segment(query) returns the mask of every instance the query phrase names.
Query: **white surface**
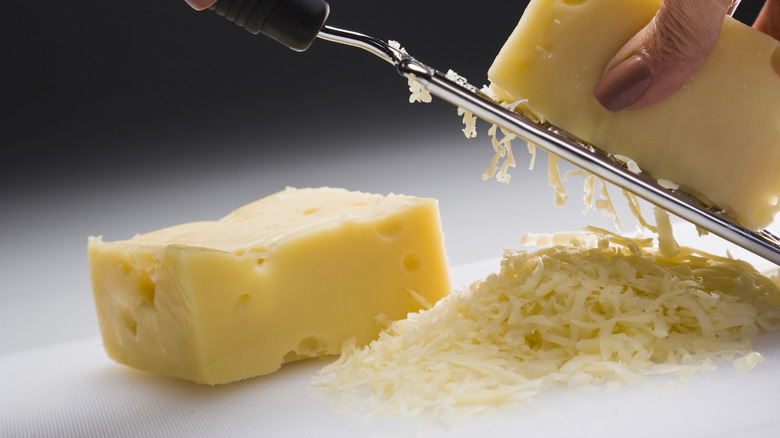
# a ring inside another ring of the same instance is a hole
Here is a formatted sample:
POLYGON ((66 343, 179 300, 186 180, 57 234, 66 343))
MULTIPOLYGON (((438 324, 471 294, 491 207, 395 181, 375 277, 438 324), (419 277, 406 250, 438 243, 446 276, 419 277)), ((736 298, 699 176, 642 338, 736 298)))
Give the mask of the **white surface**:
MULTIPOLYGON (((45 181, 21 191, 0 190, 0 357, 0 437, 209 436, 317 436, 362 437, 415 436, 415 424, 395 421, 363 421, 334 413, 326 401, 308 394, 308 380, 324 362, 312 361, 287 365, 278 373, 228 386, 206 387, 135 371, 111 362, 101 348, 92 300, 86 254, 86 236, 102 234, 109 241, 187 221, 218 218, 232 209, 284 187, 329 185, 381 193, 393 192, 438 198, 455 284, 468 283, 495 269, 502 248, 516 248, 523 233, 574 230, 589 224, 611 229, 611 222, 597 212, 582 216, 580 179, 567 184, 571 197, 567 208, 554 208, 541 152, 535 173, 526 172, 521 145, 516 151, 519 165, 509 186, 480 178, 493 152, 485 135, 475 140, 430 141, 426 139, 407 140, 413 145, 399 150, 396 138, 329 154, 306 154, 294 149, 271 157, 228 159, 142 169, 108 170, 67 181, 45 181)), ((521 429, 526 436, 576 434, 580 436, 731 436, 780 437, 777 411, 780 401, 780 337, 767 335, 757 349, 767 356, 767 363, 746 374, 739 374, 726 363, 717 372, 697 375, 692 382, 666 394, 626 388, 613 395, 601 392, 576 396, 551 391, 535 400, 544 411, 522 410, 488 421, 475 420, 452 430, 429 429, 422 436, 487 436, 487 431, 515 435, 521 429)), ((720 239, 709 239, 708 248, 722 254, 726 247, 720 239)), ((623 211, 624 230, 631 231, 634 221, 623 211)), ((613 199, 620 199, 619 192, 612 188, 613 199)))
MULTIPOLYGON (((689 382, 665 392, 654 392, 640 388, 623 388, 614 393, 601 391, 574 395, 564 390, 546 392, 533 401, 537 409, 522 409, 503 413, 492 419, 472 419, 448 428, 425 426, 410 420, 366 420, 333 412, 327 400, 309 393, 309 380, 327 360, 309 360, 286 365, 277 373, 233 384, 214 387, 203 386, 138 371, 116 364, 106 357, 98 337, 0 357, 0 431, 0 435, 18 437, 136 437, 149 436, 182 437, 281 437, 285 436, 350 437, 439 437, 510 436, 522 430, 524 436, 637 437, 780 437, 780 419, 776 413, 780 402, 780 336, 764 336, 757 347, 768 361, 748 373, 738 373, 728 362, 719 364, 717 371, 698 374, 689 382)), ((454 281, 459 284, 480 278, 497 267, 497 260, 458 266, 453 269, 454 281)))

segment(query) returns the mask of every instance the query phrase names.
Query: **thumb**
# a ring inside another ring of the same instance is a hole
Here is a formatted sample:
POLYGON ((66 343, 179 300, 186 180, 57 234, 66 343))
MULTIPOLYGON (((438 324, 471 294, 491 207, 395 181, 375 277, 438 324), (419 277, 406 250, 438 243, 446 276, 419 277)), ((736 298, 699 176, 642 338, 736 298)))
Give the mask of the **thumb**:
POLYGON ((608 63, 604 74, 594 88, 594 95, 601 104, 610 111, 639 108, 652 104, 673 93, 689 81, 704 62, 717 41, 724 20, 734 0, 663 0, 660 9, 650 23, 628 41, 608 63))
POLYGON ((197 10, 201 10, 205 9, 209 7, 218 0, 185 0, 191 7, 197 10))
POLYGON ((779 40, 780 40, 780 0, 767 0, 764 4, 759 14, 754 23, 753 27, 779 40))

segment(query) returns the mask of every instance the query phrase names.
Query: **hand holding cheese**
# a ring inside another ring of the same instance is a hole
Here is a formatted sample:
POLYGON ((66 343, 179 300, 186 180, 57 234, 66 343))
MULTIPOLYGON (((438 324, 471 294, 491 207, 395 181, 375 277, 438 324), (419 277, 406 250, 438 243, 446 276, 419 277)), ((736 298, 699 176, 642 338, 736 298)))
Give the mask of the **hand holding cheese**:
MULTIPOLYGON (((734 0, 664 0, 652 21, 630 39, 608 63, 604 74, 594 89, 594 95, 603 106, 611 111, 646 107, 672 94, 688 83, 705 61, 717 42, 725 16, 734 4, 734 0)), ((768 0, 754 24, 754 28, 780 40, 780 0, 768 0)))
POLYGON ((594 97, 593 90, 610 60, 629 39, 649 23, 659 10, 660 0, 532 0, 516 28, 499 53, 489 71, 492 86, 501 99, 519 103, 518 110, 534 114, 608 153, 628 156, 653 178, 669 180, 711 205, 722 209, 746 227, 754 230, 764 228, 772 222, 780 207, 780 42, 729 17, 724 20, 717 42, 706 62, 682 89, 653 105, 629 111, 610 112, 594 97))

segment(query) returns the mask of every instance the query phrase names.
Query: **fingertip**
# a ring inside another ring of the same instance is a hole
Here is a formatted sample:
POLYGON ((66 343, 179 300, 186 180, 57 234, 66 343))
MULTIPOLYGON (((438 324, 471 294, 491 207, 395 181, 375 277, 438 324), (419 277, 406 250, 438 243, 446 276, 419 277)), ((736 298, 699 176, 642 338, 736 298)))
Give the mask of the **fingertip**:
POLYGON ((652 71, 646 59, 639 55, 632 55, 607 71, 598 82, 594 88, 593 95, 608 111, 615 112, 624 109, 635 103, 650 86, 653 78, 652 71))
POLYGON ((769 35, 778 40, 780 40, 780 0, 768 0, 763 6, 753 25, 753 27, 760 31, 769 35))
POLYGON ((185 0, 187 4, 191 6, 194 9, 199 11, 202 10, 209 8, 212 4, 216 3, 217 0, 185 0))
MULTIPOLYGON (((703 63, 717 41, 727 9, 731 6, 732 0, 712 0, 711 7, 704 7, 703 2, 684 0, 664 0, 658 12, 646 26, 631 38, 609 62, 604 73, 594 89, 594 95, 603 106, 612 112, 627 109, 636 109, 651 105, 674 93, 688 82, 703 63)), ((780 0, 768 0, 777 4, 780 0)))

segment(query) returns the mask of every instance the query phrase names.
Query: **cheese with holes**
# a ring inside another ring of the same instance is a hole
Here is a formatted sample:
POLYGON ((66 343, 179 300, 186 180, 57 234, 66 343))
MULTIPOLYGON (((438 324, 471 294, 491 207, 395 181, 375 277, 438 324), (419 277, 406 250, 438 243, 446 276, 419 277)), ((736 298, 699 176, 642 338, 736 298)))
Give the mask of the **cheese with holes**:
POLYGON ((780 207, 780 115, 780 42, 730 18, 725 20, 719 41, 702 68, 685 87, 659 103, 644 108, 611 113, 602 107, 591 93, 606 65, 622 45, 651 20, 660 5, 660 0, 532 0, 517 26, 489 69, 489 77, 498 95, 509 101, 528 100, 517 109, 532 113, 609 153, 625 155, 636 161, 642 169, 655 178, 672 181, 685 191, 723 209, 744 225, 754 230, 770 224, 780 207))
POLYGON ((343 342, 353 337, 359 345, 372 341, 386 324, 434 303, 449 293, 450 286, 437 200, 397 195, 383 196, 330 188, 308 189, 288 189, 240 208, 218 221, 188 223, 137 236, 125 241, 104 242, 99 238, 89 238, 88 250, 94 296, 105 348, 110 358, 132 367, 202 383, 219 384, 273 372, 284 363, 304 358, 339 353, 343 342))

